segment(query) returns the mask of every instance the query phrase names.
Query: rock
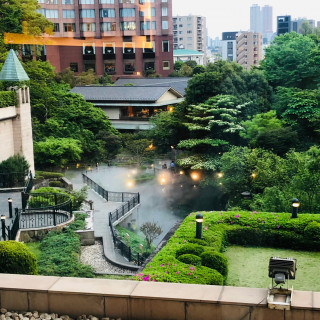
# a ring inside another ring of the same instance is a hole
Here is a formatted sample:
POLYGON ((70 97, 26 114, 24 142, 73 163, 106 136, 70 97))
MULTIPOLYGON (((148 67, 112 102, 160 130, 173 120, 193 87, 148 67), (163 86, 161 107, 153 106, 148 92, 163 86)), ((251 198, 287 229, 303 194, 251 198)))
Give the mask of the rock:
POLYGON ((62 315, 61 318, 63 320, 70 320, 70 317, 67 315, 62 315))
POLYGON ((93 316, 91 319, 92 320, 100 320, 98 318, 93 316))
POLYGON ((12 313, 10 312, 6 312, 5 315, 7 317, 11 317, 12 315, 12 313))
POLYGON ((5 318, 6 318, 4 314, 1 314, 0 316, 0 320, 5 320, 5 318))
POLYGON ((56 319, 58 315, 53 313, 52 313, 48 315, 52 318, 50 319, 56 319))
POLYGON ((24 317, 23 320, 29 320, 29 317, 24 317))
POLYGON ((34 311, 33 314, 34 319, 35 318, 39 318, 39 315, 38 311, 34 311))
POLYGON ((104 318, 100 319, 102 320, 110 320, 110 318, 108 317, 104 318))
POLYGON ((24 317, 28 317, 28 318, 32 316, 33 314, 30 312, 26 312, 24 315, 24 317))
POLYGON ((7 309, 3 308, 1 308, 0 311, 3 315, 4 314, 7 312, 7 309))

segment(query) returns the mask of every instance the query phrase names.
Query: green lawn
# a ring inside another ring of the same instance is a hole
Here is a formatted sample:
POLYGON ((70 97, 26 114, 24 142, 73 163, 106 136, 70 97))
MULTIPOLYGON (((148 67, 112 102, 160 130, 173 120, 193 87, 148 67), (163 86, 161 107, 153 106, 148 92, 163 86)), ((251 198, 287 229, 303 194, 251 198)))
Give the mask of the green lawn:
POLYGON ((232 286, 266 288, 271 284, 271 280, 268 276, 268 265, 270 257, 275 256, 283 258, 291 257, 297 259, 297 268, 296 279, 290 281, 290 288, 293 284, 293 288, 298 290, 315 291, 320 291, 320 279, 319 272, 320 252, 297 251, 295 250, 280 249, 256 247, 229 246, 224 254, 229 259, 229 271, 227 281, 227 285, 232 286))
POLYGON ((39 260, 41 255, 41 251, 40 246, 41 246, 41 242, 37 241, 39 242, 35 242, 25 243, 32 253, 36 255, 37 260, 39 260))

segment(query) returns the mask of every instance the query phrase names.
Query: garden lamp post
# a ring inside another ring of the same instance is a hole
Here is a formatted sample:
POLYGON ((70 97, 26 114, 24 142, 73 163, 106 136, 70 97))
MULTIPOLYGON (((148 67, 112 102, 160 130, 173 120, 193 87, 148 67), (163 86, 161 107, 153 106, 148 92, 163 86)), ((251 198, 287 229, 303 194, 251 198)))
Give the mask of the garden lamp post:
POLYGON ((300 205, 300 203, 298 199, 296 198, 295 197, 292 201, 292 218, 297 218, 298 212, 298 208, 300 205))
POLYGON ((12 198, 8 198, 8 202, 9 212, 9 218, 12 218, 12 212, 13 214, 12 209, 12 201, 13 203, 12 198))
POLYGON ((5 215, 1 215, 1 222, 2 232, 2 236, 3 240, 6 240, 5 225, 5 221, 6 217, 5 215))
POLYGON ((203 219, 203 215, 199 213, 199 214, 196 215, 196 238, 198 239, 202 239, 202 227, 203 219))

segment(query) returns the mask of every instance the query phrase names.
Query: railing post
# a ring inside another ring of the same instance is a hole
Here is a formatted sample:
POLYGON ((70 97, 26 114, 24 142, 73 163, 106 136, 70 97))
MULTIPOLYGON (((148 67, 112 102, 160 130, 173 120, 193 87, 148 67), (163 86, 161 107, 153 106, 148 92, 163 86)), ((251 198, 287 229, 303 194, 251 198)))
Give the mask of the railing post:
POLYGON ((123 204, 122 209, 122 215, 123 217, 125 213, 125 209, 123 204))
POLYGON ((140 202, 140 193, 138 193, 138 205, 140 202))
POLYGON ((128 255, 130 256, 128 257, 129 263, 132 259, 131 252, 131 248, 129 245, 128 255))
POLYGON ((53 212, 53 223, 55 227, 56 225, 56 210, 54 207, 53 212))
POLYGON ((109 200, 109 192, 107 190, 106 196, 106 200, 109 201, 108 198, 109 200))
POLYGON ((118 209, 116 209, 116 213, 117 221, 119 219, 118 214, 118 209))
POLYGON ((124 193, 122 193, 122 202, 124 202, 124 193))

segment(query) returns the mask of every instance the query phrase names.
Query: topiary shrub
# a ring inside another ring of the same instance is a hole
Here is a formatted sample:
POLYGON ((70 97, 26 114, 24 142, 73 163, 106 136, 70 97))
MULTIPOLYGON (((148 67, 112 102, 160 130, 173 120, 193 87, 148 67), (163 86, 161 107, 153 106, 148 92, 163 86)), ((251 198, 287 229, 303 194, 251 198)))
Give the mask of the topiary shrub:
POLYGON ((204 249, 201 245, 189 243, 179 248, 176 252, 176 256, 178 257, 181 255, 188 254, 192 254, 198 256, 200 256, 204 250, 204 249))
POLYGON ((200 266, 201 264, 201 258, 193 254, 182 254, 184 255, 180 255, 177 259, 182 262, 188 264, 195 266, 200 266))
POLYGON ((202 264, 202 265, 212 269, 215 269, 225 277, 227 276, 228 270, 228 261, 226 257, 220 253, 216 252, 206 251, 201 254, 202 264))
POLYGON ((305 227, 304 232, 305 237, 310 240, 319 241, 320 239, 320 223, 314 221, 312 222, 311 222, 305 227))
POLYGON ((38 273, 38 269, 37 262, 35 255, 31 252, 27 246, 22 243, 13 240, 11 241, 4 241, 0 242, 0 273, 22 274, 26 274, 33 275, 38 273))
POLYGON ((224 283, 224 279, 223 275, 216 270, 211 270, 212 272, 207 275, 208 281, 207 283, 211 285, 218 285, 222 286, 224 283))
POLYGON ((60 181, 50 181, 49 184, 50 187, 56 187, 63 188, 64 186, 64 184, 60 181))
POLYGON ((64 176, 62 173, 54 172, 38 171, 36 171, 36 177, 38 177, 38 175, 44 177, 46 179, 56 178, 60 178, 64 176))
POLYGON ((202 239, 199 239, 195 238, 193 239, 189 239, 187 240, 191 243, 197 244, 203 246, 208 246, 208 245, 207 241, 206 241, 202 239))

